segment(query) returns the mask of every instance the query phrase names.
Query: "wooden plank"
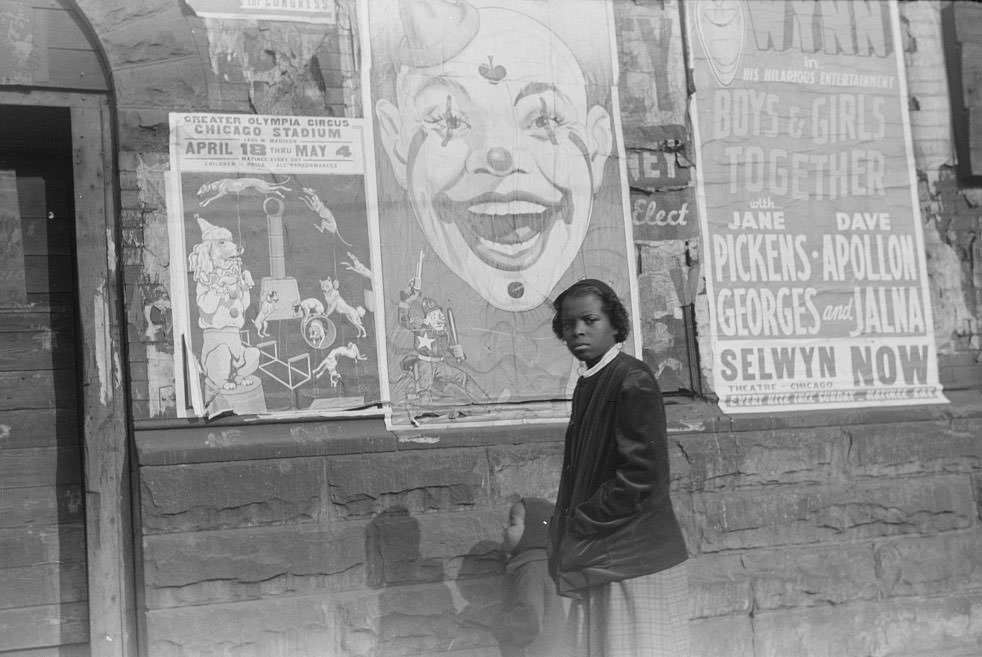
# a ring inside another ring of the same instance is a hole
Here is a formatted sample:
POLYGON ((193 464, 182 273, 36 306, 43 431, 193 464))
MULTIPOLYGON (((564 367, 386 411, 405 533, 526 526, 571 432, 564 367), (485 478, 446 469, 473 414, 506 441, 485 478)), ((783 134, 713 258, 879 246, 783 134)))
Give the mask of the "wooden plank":
POLYGON ((953 3, 954 13, 954 22, 957 40, 962 43, 977 41, 982 39, 982 4, 971 2, 957 1, 953 3))
POLYGON ((16 182, 20 209, 22 217, 46 217, 46 200, 45 179, 39 176, 21 174, 17 178, 16 182))
POLYGON ((0 411, 58 408, 62 407, 69 408, 74 407, 77 387, 74 370, 52 370, 37 372, 22 371, 18 372, 0 372, 0 411))
POLYGON ((46 176, 36 175, 25 175, 21 172, 17 180, 17 185, 23 235, 24 255, 74 255, 74 220, 67 208, 67 200, 71 195, 66 181, 48 172, 46 176))
POLYGON ((97 108, 107 101, 102 95, 96 94, 83 95, 40 89, 32 90, 28 96, 21 92, 11 92, 0 90, 0 104, 14 104, 28 106, 49 107, 85 108, 92 109, 97 108))
POLYGON ((91 46, 72 15, 68 12, 61 8, 46 10, 40 10, 36 12, 36 16, 43 15, 48 25, 48 44, 50 48, 91 50, 91 46))
POLYGON ((74 644, 44 647, 18 651, 13 653, 6 653, 3 657, 92 657, 89 645, 88 643, 74 644))
POLYGON ((83 494, 82 485, 66 485, 29 488, 19 488, 5 489, 0 496, 0 528, 10 528, 34 526, 50 526, 67 523, 71 524, 84 522, 83 494))
POLYGON ((47 564, 43 565, 0 570, 0 609, 86 601, 86 569, 84 559, 74 563, 47 564))
POLYGON ((33 55, 37 63, 36 67, 32 67, 32 76, 36 84, 49 81, 48 56, 49 27, 47 19, 48 10, 33 8, 31 12, 34 31, 33 55))
POLYGON ((26 294, 26 285, 23 261, 23 237, 22 222, 20 218, 20 201, 15 172, 11 170, 0 170, 0 303, 7 304, 24 301, 26 294))
MULTIPOLYGON (((63 555, 85 555, 85 533, 82 524, 64 524, 58 526, 0 529, 0 568, 8 568, 60 563, 64 559, 63 555)), ((77 556, 70 561, 78 561, 77 556)))
POLYGON ((970 110, 969 119, 969 155, 971 159, 971 165, 970 169, 973 175, 982 175, 982 108, 974 108, 970 110))
POLYGON ((18 651, 14 653, 7 653, 3 657, 92 657, 89 645, 86 641, 86 643, 73 644, 45 647, 18 651))
POLYGON ((63 86, 75 89, 100 90, 107 90, 101 65, 95 51, 49 48, 48 53, 50 86, 63 86))
POLYGON ((0 610, 0 650, 14 650, 67 643, 75 643, 88 640, 88 610, 86 602, 47 605, 17 609, 0 610))
POLYGON ((61 292, 56 294, 37 292, 30 292, 27 297, 28 304, 33 305, 46 306, 50 305, 61 304, 68 300, 73 300, 75 296, 74 292, 68 293, 61 292))
POLYGON ((0 417, 0 439, 5 449, 33 447, 81 445, 77 411, 74 404, 60 409, 46 409, 22 411, 4 411, 0 417))
POLYGON ((0 450, 0 490, 25 487, 68 485, 81 483, 81 455, 78 447, 43 447, 41 448, 8 449, 0 450))
POLYGON ((30 256, 46 254, 59 255, 74 255, 74 248, 71 238, 71 228, 66 228, 63 224, 49 220, 45 217, 22 217, 22 227, 24 256, 30 256))
POLYGON ((982 102, 982 37, 977 43, 967 43, 962 46, 961 63, 962 105, 967 108, 977 108, 982 102))
MULTIPOLYGON (((0 334, 0 371, 35 370, 70 369, 75 367, 75 350, 72 332, 66 336, 47 329, 37 331, 16 333, 10 332, 0 334)), ((0 312, 0 322, 4 314, 0 312)))
POLYGON ((107 156, 114 150, 108 100, 104 97, 96 108, 72 107, 72 123, 78 276, 82 346, 81 396, 85 450, 84 475, 87 483, 86 520, 89 567, 89 602, 93 654, 102 657, 124 657, 137 654, 134 566, 132 499, 129 465, 127 399, 117 367, 124 361, 121 344, 121 327, 126 327, 125 318, 120 316, 122 283, 120 270, 107 267, 116 258, 118 245, 110 238, 115 216, 112 158, 107 156))
POLYGON ((0 307, 0 335, 10 333, 52 331, 57 334, 59 339, 74 340, 74 308, 58 305, 54 306, 0 307))
POLYGON ((73 265, 72 258, 66 255, 30 256, 25 255, 24 260, 26 285, 28 294, 37 293, 57 294, 62 293, 71 293, 75 292, 73 265))

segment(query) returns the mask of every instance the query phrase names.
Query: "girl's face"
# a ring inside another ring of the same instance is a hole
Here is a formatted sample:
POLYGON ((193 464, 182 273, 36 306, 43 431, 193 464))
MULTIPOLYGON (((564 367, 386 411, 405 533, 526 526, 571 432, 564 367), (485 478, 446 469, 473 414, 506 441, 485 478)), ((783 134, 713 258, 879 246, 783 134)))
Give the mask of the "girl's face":
POLYGON ((504 528, 502 544, 504 551, 509 553, 513 551, 520 541, 525 531, 525 508, 523 502, 518 502, 513 505, 510 511, 508 525, 504 528))
POLYGON ((562 316, 563 338, 568 349, 576 358, 592 368, 616 343, 615 336, 616 332, 603 308, 601 299, 592 292, 565 298, 562 305, 562 316))

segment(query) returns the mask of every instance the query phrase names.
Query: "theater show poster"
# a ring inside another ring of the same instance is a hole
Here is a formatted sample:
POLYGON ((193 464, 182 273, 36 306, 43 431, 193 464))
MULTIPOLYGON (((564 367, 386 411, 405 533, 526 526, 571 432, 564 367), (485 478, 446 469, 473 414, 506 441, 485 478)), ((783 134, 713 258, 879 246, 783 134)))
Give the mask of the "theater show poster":
POLYGON ((699 159, 697 171, 712 333, 713 382, 722 410, 732 413, 946 403, 939 384, 918 199, 915 182, 898 14, 895 2, 788 2, 725 0, 688 3, 687 14, 696 88, 695 125, 699 159))
POLYGON ((380 371, 375 289, 375 234, 367 218, 365 131, 362 119, 201 113, 170 113, 171 176, 168 201, 175 331, 177 406, 182 415, 214 417, 226 413, 241 415, 331 415, 381 413, 380 371))
MULTIPOLYGON (((612 8, 607 1, 536 0, 496 3, 477 0, 364 0, 359 6, 365 43, 363 67, 366 115, 372 118, 379 191, 379 217, 391 423, 395 427, 451 421, 505 421, 515 413, 538 420, 536 402, 568 401, 576 376, 576 363, 552 330, 553 298, 570 284, 585 277, 605 280, 637 311, 624 161, 616 101, 616 54, 612 8)), ((638 354, 636 329, 625 350, 638 354)))

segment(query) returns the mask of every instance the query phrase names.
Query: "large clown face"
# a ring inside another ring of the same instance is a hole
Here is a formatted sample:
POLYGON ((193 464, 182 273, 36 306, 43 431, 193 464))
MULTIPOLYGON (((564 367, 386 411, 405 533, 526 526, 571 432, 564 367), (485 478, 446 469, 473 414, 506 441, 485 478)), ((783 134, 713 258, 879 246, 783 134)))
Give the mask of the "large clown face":
POLYGON ((500 9, 482 9, 479 32, 460 53, 442 65, 402 69, 397 83, 398 105, 383 99, 376 106, 382 142, 421 228, 437 255, 494 307, 513 311, 526 310, 541 304, 574 260, 589 226, 593 197, 598 188, 613 144, 610 116, 602 106, 588 107, 585 79, 570 49, 545 26, 517 12, 500 9))

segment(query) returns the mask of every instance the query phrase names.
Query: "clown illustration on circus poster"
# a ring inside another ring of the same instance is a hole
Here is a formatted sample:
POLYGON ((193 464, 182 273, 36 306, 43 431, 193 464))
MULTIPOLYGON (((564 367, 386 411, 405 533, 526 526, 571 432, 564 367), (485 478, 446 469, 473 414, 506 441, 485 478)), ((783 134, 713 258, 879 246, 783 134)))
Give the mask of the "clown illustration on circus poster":
POLYGON ((480 406, 507 404, 568 399, 575 373, 572 359, 552 330, 552 299, 573 281, 590 276, 605 280, 627 298, 636 299, 616 103, 616 58, 611 7, 606 1, 516 1, 503 8, 481 0, 367 0, 365 63, 366 115, 373 114, 380 204, 379 219, 389 385, 393 425, 481 416, 480 406))

